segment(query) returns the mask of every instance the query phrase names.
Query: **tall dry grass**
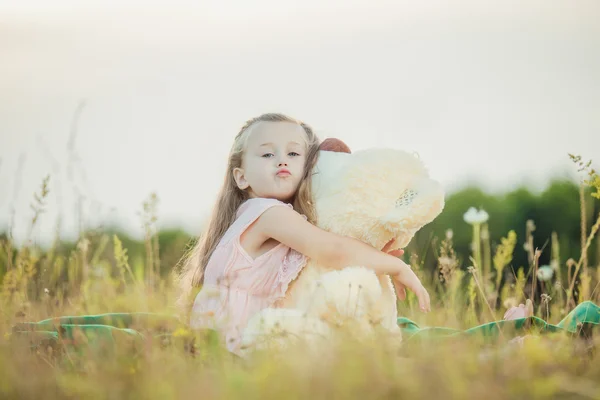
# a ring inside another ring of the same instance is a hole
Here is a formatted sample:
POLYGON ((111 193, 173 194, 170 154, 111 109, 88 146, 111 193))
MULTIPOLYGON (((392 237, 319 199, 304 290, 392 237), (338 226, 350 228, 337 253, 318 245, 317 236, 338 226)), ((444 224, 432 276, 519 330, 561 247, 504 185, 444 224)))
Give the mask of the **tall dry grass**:
MULTIPOLYGON (((246 399, 297 398, 489 398, 600 398, 600 363, 595 356, 596 338, 588 332, 578 336, 560 334, 533 336, 515 341, 507 337, 491 344, 464 337, 447 340, 406 340, 398 353, 383 340, 361 341, 342 335, 316 356, 308 349, 296 348, 285 354, 258 354, 250 360, 241 360, 224 351, 212 334, 188 331, 183 324, 173 323, 171 340, 145 338, 133 344, 128 336, 117 338, 118 346, 112 351, 85 345, 86 337, 76 337, 79 347, 14 334, 11 328, 17 323, 59 316, 124 312, 175 313, 176 290, 169 276, 160 275, 161 253, 157 237, 157 197, 152 195, 144 202, 140 215, 145 231, 145 258, 132 262, 119 236, 106 233, 83 231, 74 246, 66 250, 59 240, 44 250, 28 239, 17 249, 10 233, 0 240, 0 398, 147 398, 242 398, 246 399)), ((434 241, 439 268, 432 277, 422 270, 416 253, 408 258, 433 295, 433 311, 426 315, 420 313, 413 295, 399 305, 400 313, 423 326, 438 326, 464 329, 500 318, 506 309, 532 298, 537 316, 555 324, 578 303, 588 299, 598 303, 600 280, 598 266, 590 265, 586 255, 600 227, 600 215, 589 230, 587 221, 582 220, 582 246, 579 260, 561 260, 557 231, 544 248, 534 248, 535 222, 528 221, 526 238, 518 238, 512 230, 496 245, 490 243, 489 227, 484 219, 473 224, 473 246, 471 255, 459 255, 453 250, 451 229, 440 242, 434 241), (510 263, 516 246, 524 246, 529 254, 529 268, 516 268, 510 263), (538 266, 539 255, 546 250, 552 255, 551 266, 538 266)), ((29 233, 33 232, 46 207, 53 181, 46 177, 33 199, 29 233)), ((571 156, 579 168, 590 176, 585 182, 600 194, 599 176, 580 157, 571 156)))

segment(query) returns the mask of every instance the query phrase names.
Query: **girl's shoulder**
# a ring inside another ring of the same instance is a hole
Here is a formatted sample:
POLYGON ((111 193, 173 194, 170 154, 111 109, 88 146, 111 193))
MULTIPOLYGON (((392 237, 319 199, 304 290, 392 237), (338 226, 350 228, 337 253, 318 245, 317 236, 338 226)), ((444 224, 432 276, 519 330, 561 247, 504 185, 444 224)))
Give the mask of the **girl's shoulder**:
POLYGON ((239 238, 246 229, 251 225, 268 209, 272 207, 288 207, 293 209, 293 205, 275 199, 267 198, 252 198, 247 200, 238 207, 235 220, 225 233, 217 247, 221 247, 232 243, 232 240, 239 238))

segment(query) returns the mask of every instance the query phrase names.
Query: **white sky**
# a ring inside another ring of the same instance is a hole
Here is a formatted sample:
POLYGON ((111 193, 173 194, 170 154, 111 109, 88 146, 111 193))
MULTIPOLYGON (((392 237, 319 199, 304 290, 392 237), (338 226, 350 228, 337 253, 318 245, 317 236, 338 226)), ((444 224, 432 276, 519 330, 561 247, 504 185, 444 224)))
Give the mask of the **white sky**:
POLYGON ((431 172, 449 190, 474 181, 493 191, 505 190, 523 182, 542 189, 550 176, 573 171, 567 151, 600 160, 600 3, 596 1, 368 1, 168 1, 0 1, 0 230, 8 223, 13 206, 16 212, 15 235, 23 239, 32 213, 28 206, 44 175, 52 174, 50 202, 35 237, 49 239, 59 213, 63 215, 63 231, 71 235, 75 229, 74 183, 86 197, 82 211, 91 225, 114 220, 136 235, 140 235, 138 211, 144 198, 154 190, 160 195, 159 216, 163 225, 180 225, 195 234, 222 181, 228 151, 234 135, 245 120, 264 112, 282 111, 313 125, 320 137, 339 137, 355 149, 384 146, 415 150, 423 157, 431 172), (71 182, 67 176, 69 128, 76 106, 85 99, 74 147, 78 159, 71 182), (24 160, 21 174, 17 173, 20 156, 24 160))

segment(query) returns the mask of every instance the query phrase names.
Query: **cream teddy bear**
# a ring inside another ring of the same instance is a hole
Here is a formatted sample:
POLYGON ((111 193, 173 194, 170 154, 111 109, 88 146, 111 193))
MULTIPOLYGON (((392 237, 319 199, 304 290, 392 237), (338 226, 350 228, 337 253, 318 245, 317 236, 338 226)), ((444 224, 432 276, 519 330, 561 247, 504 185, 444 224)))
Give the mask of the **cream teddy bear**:
MULTIPOLYGON (((430 178, 422 161, 417 157, 405 151, 389 149, 368 149, 350 153, 344 143, 328 140, 323 143, 312 177, 313 199, 319 227, 338 234, 355 238, 380 249, 391 240, 396 239, 396 248, 404 248, 418 230, 439 215, 444 206, 444 193, 440 184, 430 178), (346 148, 347 152, 325 151, 329 148, 346 148)), ((285 347, 291 339, 310 340, 328 338, 334 328, 350 324, 354 333, 367 334, 379 328, 399 336, 400 331, 397 325, 397 298, 390 276, 384 275, 378 276, 369 269, 359 266, 335 270, 310 259, 291 286, 278 308, 267 308, 251 318, 242 336, 242 348, 247 351, 267 347, 285 347)))

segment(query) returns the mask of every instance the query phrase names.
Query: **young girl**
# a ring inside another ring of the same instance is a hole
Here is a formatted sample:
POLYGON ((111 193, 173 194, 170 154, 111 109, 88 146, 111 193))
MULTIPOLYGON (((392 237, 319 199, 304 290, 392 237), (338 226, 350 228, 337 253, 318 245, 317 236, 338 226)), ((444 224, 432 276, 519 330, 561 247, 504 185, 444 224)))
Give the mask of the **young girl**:
POLYGON ((399 259, 397 251, 380 251, 358 240, 330 233, 315 226, 316 216, 311 203, 311 172, 318 156, 319 142, 309 125, 281 114, 264 114, 247 122, 237 135, 230 153, 226 176, 206 232, 196 245, 184 266, 181 282, 184 302, 188 300, 194 287, 203 286, 195 299, 191 312, 190 323, 192 328, 213 328, 221 333, 229 350, 237 354, 241 333, 250 317, 262 309, 276 305, 276 301, 284 296, 290 282, 295 279, 305 264, 307 256, 335 269, 356 265, 366 266, 380 274, 391 274, 402 298, 404 286, 415 292, 422 311, 429 311, 429 295, 409 266, 399 259))

